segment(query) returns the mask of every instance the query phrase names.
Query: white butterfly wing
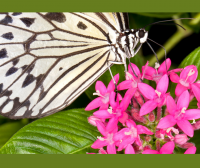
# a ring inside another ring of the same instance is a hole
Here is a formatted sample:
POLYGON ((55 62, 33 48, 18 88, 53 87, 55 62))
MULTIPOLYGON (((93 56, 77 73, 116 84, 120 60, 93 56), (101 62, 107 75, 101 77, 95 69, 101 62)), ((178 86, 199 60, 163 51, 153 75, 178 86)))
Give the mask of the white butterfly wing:
POLYGON ((111 17, 103 17, 108 21, 95 19, 91 14, 80 13, 8 13, 0 15, 0 104, 0 114, 14 119, 23 118, 36 118, 48 115, 57 112, 70 104, 83 92, 103 73, 107 70, 107 60, 115 60, 116 56, 110 49, 110 44, 108 38, 108 34, 114 33, 113 29, 117 24, 113 14, 104 14, 111 17), (111 23, 115 26, 110 26, 107 22, 111 23))

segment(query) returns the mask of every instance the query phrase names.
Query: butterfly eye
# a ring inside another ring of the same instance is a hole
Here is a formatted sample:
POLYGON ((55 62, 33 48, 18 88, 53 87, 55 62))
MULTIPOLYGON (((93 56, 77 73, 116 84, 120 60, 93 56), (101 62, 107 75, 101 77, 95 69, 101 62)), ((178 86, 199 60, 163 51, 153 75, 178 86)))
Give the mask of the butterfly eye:
POLYGON ((139 37, 142 38, 143 38, 145 34, 144 30, 139 30, 139 37))

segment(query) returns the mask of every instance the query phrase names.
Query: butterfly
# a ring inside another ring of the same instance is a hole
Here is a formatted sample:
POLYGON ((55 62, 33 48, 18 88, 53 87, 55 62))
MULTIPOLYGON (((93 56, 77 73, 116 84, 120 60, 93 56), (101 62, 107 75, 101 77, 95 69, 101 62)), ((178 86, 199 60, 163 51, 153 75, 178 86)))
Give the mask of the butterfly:
POLYGON ((12 119, 31 118, 40 118, 54 113, 61 110, 70 104, 107 70, 110 69, 111 64, 123 64, 126 72, 126 59, 135 56, 143 43, 147 41, 148 32, 143 29, 135 30, 129 28, 129 19, 127 13, 17 13, 1 13, 0 16, 0 114, 12 119))

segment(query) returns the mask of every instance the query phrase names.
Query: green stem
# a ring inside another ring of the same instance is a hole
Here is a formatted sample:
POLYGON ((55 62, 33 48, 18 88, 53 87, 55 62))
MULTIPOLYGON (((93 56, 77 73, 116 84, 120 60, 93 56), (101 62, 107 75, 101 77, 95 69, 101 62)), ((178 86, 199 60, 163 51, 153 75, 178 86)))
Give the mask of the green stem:
MULTIPOLYGON (((178 29, 175 34, 171 36, 164 45, 165 49, 166 49, 167 53, 177 44, 184 38, 190 35, 191 33, 192 35, 192 31, 188 29, 186 30, 188 31, 183 31, 179 29, 178 29)), ((161 47, 157 52, 158 60, 160 60, 165 57, 165 53, 163 49, 161 47)), ((156 57, 153 55, 149 61, 149 65, 151 66, 155 66, 154 65, 156 61, 156 57)))

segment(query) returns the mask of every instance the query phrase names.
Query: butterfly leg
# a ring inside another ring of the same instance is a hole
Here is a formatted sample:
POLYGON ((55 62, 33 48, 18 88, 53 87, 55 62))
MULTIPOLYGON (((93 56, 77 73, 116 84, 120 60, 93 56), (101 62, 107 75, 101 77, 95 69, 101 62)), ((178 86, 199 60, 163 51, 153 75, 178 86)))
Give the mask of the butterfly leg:
POLYGON ((110 64, 125 64, 122 62, 120 62, 108 61, 107 64, 110 74, 113 80, 115 87, 115 91, 116 95, 115 98, 115 102, 117 99, 118 92, 117 88, 117 84, 113 76, 112 72, 110 68, 110 64))

